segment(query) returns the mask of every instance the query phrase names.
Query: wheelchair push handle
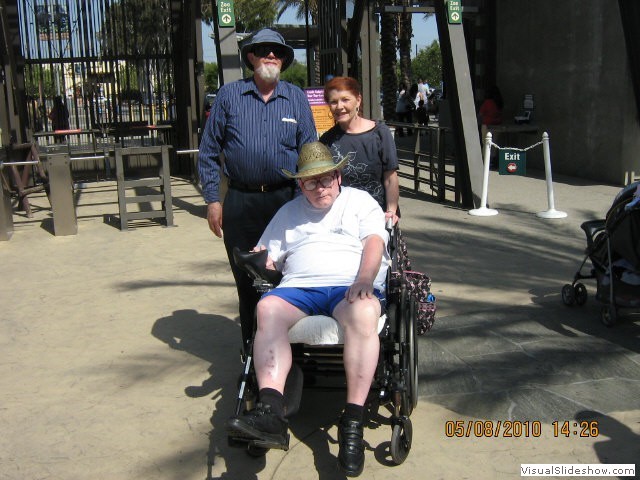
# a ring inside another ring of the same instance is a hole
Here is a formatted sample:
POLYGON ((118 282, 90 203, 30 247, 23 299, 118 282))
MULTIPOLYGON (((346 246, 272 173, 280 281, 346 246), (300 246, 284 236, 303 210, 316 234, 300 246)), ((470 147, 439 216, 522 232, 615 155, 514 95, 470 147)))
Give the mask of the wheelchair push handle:
POLYGON ((391 232, 392 231, 394 226, 393 219, 394 218, 387 218, 385 223, 385 227, 387 231, 391 232))

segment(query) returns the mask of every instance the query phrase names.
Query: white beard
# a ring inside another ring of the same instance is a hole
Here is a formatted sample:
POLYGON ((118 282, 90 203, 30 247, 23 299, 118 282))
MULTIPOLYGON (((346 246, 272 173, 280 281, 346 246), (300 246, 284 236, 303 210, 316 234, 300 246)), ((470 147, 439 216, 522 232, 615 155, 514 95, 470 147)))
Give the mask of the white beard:
POLYGON ((275 65, 262 65, 255 69, 255 73, 264 81, 270 83, 274 83, 278 81, 280 73, 280 68, 275 65))

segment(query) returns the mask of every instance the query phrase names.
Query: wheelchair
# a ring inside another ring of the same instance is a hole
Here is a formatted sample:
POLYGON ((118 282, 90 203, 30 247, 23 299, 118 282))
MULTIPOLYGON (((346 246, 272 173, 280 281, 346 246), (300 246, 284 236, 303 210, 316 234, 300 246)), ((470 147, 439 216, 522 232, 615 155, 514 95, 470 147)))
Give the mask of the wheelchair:
MULTIPOLYGON (((408 456, 412 443, 412 425, 410 416, 418 401, 418 348, 416 330, 417 300, 408 288, 401 271, 402 253, 399 248, 399 229, 388 226, 389 238, 388 249, 392 263, 387 273, 386 292, 386 303, 378 324, 380 349, 377 366, 365 409, 370 413, 380 414, 381 407, 389 413, 388 422, 392 428, 390 446, 391 460, 397 465, 402 464, 408 456)), ((331 317, 317 315, 303 318, 289 330, 289 340, 292 345, 293 363, 284 392, 288 417, 297 412, 302 392, 302 382, 293 378, 302 372, 306 389, 316 388, 327 389, 335 388, 344 389, 344 385, 317 385, 320 378, 344 378, 344 369, 342 365, 342 347, 343 337, 340 325, 331 317)), ((280 281, 280 273, 265 268, 267 251, 251 252, 242 252, 236 248, 233 253, 236 264, 250 275, 258 292, 265 293, 280 281)), ((252 340, 248 340, 242 353, 243 369, 238 382, 235 416, 253 408, 257 395, 257 383, 252 361, 252 340)), ((264 455, 270 448, 288 449, 288 445, 269 445, 256 440, 228 437, 229 446, 246 448, 249 455, 256 457, 264 455)))

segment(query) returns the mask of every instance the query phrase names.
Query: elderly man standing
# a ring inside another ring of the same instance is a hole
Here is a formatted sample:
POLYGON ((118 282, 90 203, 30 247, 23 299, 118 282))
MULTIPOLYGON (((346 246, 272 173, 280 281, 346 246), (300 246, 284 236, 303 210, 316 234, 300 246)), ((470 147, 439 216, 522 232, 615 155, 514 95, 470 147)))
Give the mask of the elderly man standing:
POLYGON ((254 246, 268 223, 278 209, 294 196, 295 184, 281 173, 282 168, 294 169, 301 146, 318 138, 309 104, 301 88, 279 79, 280 73, 290 66, 294 57, 293 49, 285 43, 283 37, 273 29, 263 29, 256 33, 250 42, 242 47, 241 54, 245 63, 254 73, 252 77, 226 84, 219 89, 201 140, 198 166, 207 212, 208 226, 216 236, 222 237, 224 230, 224 242, 238 292, 243 345, 251 338, 254 312, 258 296, 247 274, 236 267, 232 254, 234 246, 246 251, 254 246), (221 171, 228 177, 228 190, 223 207, 219 191, 221 171))
POLYGON ((285 416, 284 386, 293 361, 287 331, 308 314, 333 316, 344 329, 344 350, 343 357, 347 386, 346 407, 338 425, 339 441, 339 464, 347 476, 357 476, 362 472, 364 464, 363 424, 364 406, 375 372, 380 348, 377 327, 384 299, 384 284, 389 261, 386 246, 388 235, 384 225, 385 215, 378 203, 366 192, 341 185, 340 169, 347 163, 346 158, 335 165, 328 147, 318 142, 302 146, 297 174, 285 171, 288 177, 297 179, 302 194, 282 207, 269 224, 257 245, 257 249, 268 249, 267 267, 282 271, 283 277, 278 287, 263 295, 257 306, 257 329, 254 342, 254 360, 259 392, 259 402, 255 409, 241 416, 230 419, 227 426, 231 437, 257 440, 286 447, 288 423, 285 416))

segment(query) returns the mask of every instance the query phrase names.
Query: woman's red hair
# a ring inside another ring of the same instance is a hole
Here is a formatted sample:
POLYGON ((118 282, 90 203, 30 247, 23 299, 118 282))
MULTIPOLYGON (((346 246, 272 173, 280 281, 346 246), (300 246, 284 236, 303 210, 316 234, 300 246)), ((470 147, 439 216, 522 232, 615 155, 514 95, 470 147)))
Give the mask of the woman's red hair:
POLYGON ((324 99, 328 104, 328 93, 332 90, 344 91, 348 91, 356 97, 361 96, 361 88, 359 82, 355 79, 351 77, 347 77, 339 76, 340 77, 335 77, 325 83, 324 90, 324 99))

